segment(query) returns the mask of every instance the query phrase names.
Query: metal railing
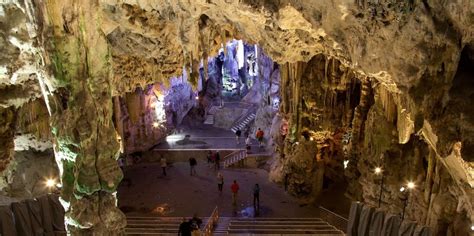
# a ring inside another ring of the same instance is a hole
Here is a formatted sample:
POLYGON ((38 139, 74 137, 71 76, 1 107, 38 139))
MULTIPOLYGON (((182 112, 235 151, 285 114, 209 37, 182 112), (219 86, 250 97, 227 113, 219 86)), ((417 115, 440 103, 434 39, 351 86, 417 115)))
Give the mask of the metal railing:
POLYGON ((213 211, 206 224, 206 225, 203 230, 202 234, 205 236, 211 236, 215 225, 216 225, 219 218, 218 209, 218 207, 216 206, 213 211))
POLYGON ((345 233, 347 233, 346 230, 347 232, 348 219, 323 207, 321 206, 319 206, 320 212, 320 216, 321 218, 337 228, 338 229, 345 233))
POLYGON ((226 168, 246 158, 247 156, 247 151, 243 149, 241 150, 240 150, 233 152, 225 157, 224 160, 224 167, 226 168))

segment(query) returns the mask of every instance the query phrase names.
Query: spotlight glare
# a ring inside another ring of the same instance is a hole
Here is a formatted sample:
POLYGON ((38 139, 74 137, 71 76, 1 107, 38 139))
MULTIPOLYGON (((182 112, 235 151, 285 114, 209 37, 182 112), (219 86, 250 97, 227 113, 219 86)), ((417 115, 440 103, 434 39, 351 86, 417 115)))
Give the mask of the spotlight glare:
POLYGON ((315 139, 312 137, 310 137, 310 141, 313 141, 315 139))
POLYGON ((411 189, 415 188, 415 186, 414 182, 410 182, 412 181, 408 182, 407 187, 409 188, 407 189, 411 189))
POLYGON ((55 186, 56 185, 56 181, 53 179, 47 179, 45 184, 46 184, 47 187, 50 188, 55 186))
POLYGON ((346 169, 348 165, 349 161, 350 160, 344 160, 343 163, 344 169, 346 169))
POLYGON ((471 231, 474 231, 474 225, 471 226, 471 231))
POLYGON ((400 190, 400 192, 404 192, 405 191, 405 187, 401 187, 400 190))
POLYGON ((159 125, 159 123, 158 122, 154 122, 153 125, 153 127, 157 128, 159 125))
POLYGON ((199 100, 199 96, 196 96, 195 99, 198 100, 199 100))
POLYGON ((374 171, 376 174, 380 174, 382 170, 380 167, 376 167, 374 171))

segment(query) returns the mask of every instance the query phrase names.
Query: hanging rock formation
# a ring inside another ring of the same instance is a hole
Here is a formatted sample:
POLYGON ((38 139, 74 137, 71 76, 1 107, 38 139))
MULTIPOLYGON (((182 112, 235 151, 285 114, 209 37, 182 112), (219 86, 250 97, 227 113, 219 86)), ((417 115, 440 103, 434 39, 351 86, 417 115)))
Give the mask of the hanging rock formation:
MULTIPOLYGON (((473 169, 474 117, 472 113, 472 72, 474 44, 474 7, 472 1, 337 0, 329 1, 282 0, 276 1, 185 0, 167 1, 130 0, 60 1, 12 0, 0 3, 0 45, 3 49, 0 61, 0 168, 5 168, 13 157, 16 110, 27 102, 42 97, 50 118, 55 154, 61 171, 63 188, 62 198, 68 203, 67 216, 70 231, 76 234, 86 234, 92 231, 102 235, 117 234, 125 224, 123 214, 116 209, 113 194, 122 176, 115 162, 120 149, 113 120, 113 98, 157 82, 166 82, 166 78, 182 74, 184 67, 190 81, 197 85, 200 60, 216 54, 222 43, 232 38, 240 38, 259 45, 280 66, 281 80, 279 85, 281 97, 280 112, 274 122, 282 123, 279 136, 275 126, 270 133, 277 139, 279 153, 274 170, 289 172, 290 190, 297 195, 317 195, 321 189, 322 176, 333 180, 344 179, 349 183, 347 194, 355 199, 375 205, 377 188, 371 169, 382 164, 387 177, 383 207, 398 214, 401 202, 396 197, 397 189, 409 179, 417 182, 417 187, 412 193, 411 209, 406 216, 432 226, 441 234, 466 235, 464 230, 474 222, 473 190, 474 182, 473 169)), ((282 181, 283 174, 275 174, 275 181, 282 181)))

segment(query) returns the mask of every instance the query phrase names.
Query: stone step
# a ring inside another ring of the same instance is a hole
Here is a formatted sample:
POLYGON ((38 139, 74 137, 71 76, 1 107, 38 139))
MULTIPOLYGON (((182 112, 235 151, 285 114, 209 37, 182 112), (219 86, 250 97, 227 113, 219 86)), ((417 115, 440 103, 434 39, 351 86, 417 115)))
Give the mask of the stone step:
POLYGON ((339 231, 334 229, 330 230, 312 230, 306 229, 302 230, 296 229, 284 229, 278 230, 256 229, 229 229, 228 232, 230 235, 237 234, 259 234, 257 235, 266 234, 273 234, 271 235, 278 234, 286 234, 284 235, 292 234, 290 235, 299 234, 303 234, 324 235, 345 235, 339 231))
POLYGON ((285 222, 290 221, 324 221, 320 218, 271 218, 260 217, 256 218, 232 218, 231 221, 248 221, 252 222, 259 221, 281 221, 285 222))
POLYGON ((329 225, 328 223, 323 221, 315 222, 283 222, 276 221, 256 222, 234 222, 232 221, 228 224, 233 225, 240 226, 257 225, 255 226, 262 225, 282 225, 287 226, 285 225, 296 226, 308 226, 317 225, 315 226, 324 225, 329 225))
POLYGON ((308 230, 306 229, 313 230, 334 230, 334 227, 328 224, 325 225, 231 225, 230 224, 229 229, 246 229, 251 228, 252 230, 255 229, 260 229, 265 230, 263 229, 274 230, 308 230))

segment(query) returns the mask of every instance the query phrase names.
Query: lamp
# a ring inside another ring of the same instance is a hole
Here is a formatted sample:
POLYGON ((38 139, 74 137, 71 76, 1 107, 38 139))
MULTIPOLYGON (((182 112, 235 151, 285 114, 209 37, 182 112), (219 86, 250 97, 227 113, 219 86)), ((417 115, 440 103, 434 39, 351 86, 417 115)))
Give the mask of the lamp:
POLYGON ((378 206, 380 209, 381 203, 383 192, 384 176, 384 174, 383 176, 382 169, 380 167, 376 167, 374 170, 374 173, 377 175, 381 175, 380 188, 380 190, 378 202, 378 206))
POLYGON ((405 212, 406 207, 408 203, 409 195, 412 192, 410 191, 416 187, 416 186, 414 182, 413 181, 409 181, 406 186, 406 189, 405 187, 401 187, 400 191, 405 195, 403 199, 404 202, 402 214, 402 221, 404 220, 405 212), (404 191, 407 190, 409 191, 404 191))

